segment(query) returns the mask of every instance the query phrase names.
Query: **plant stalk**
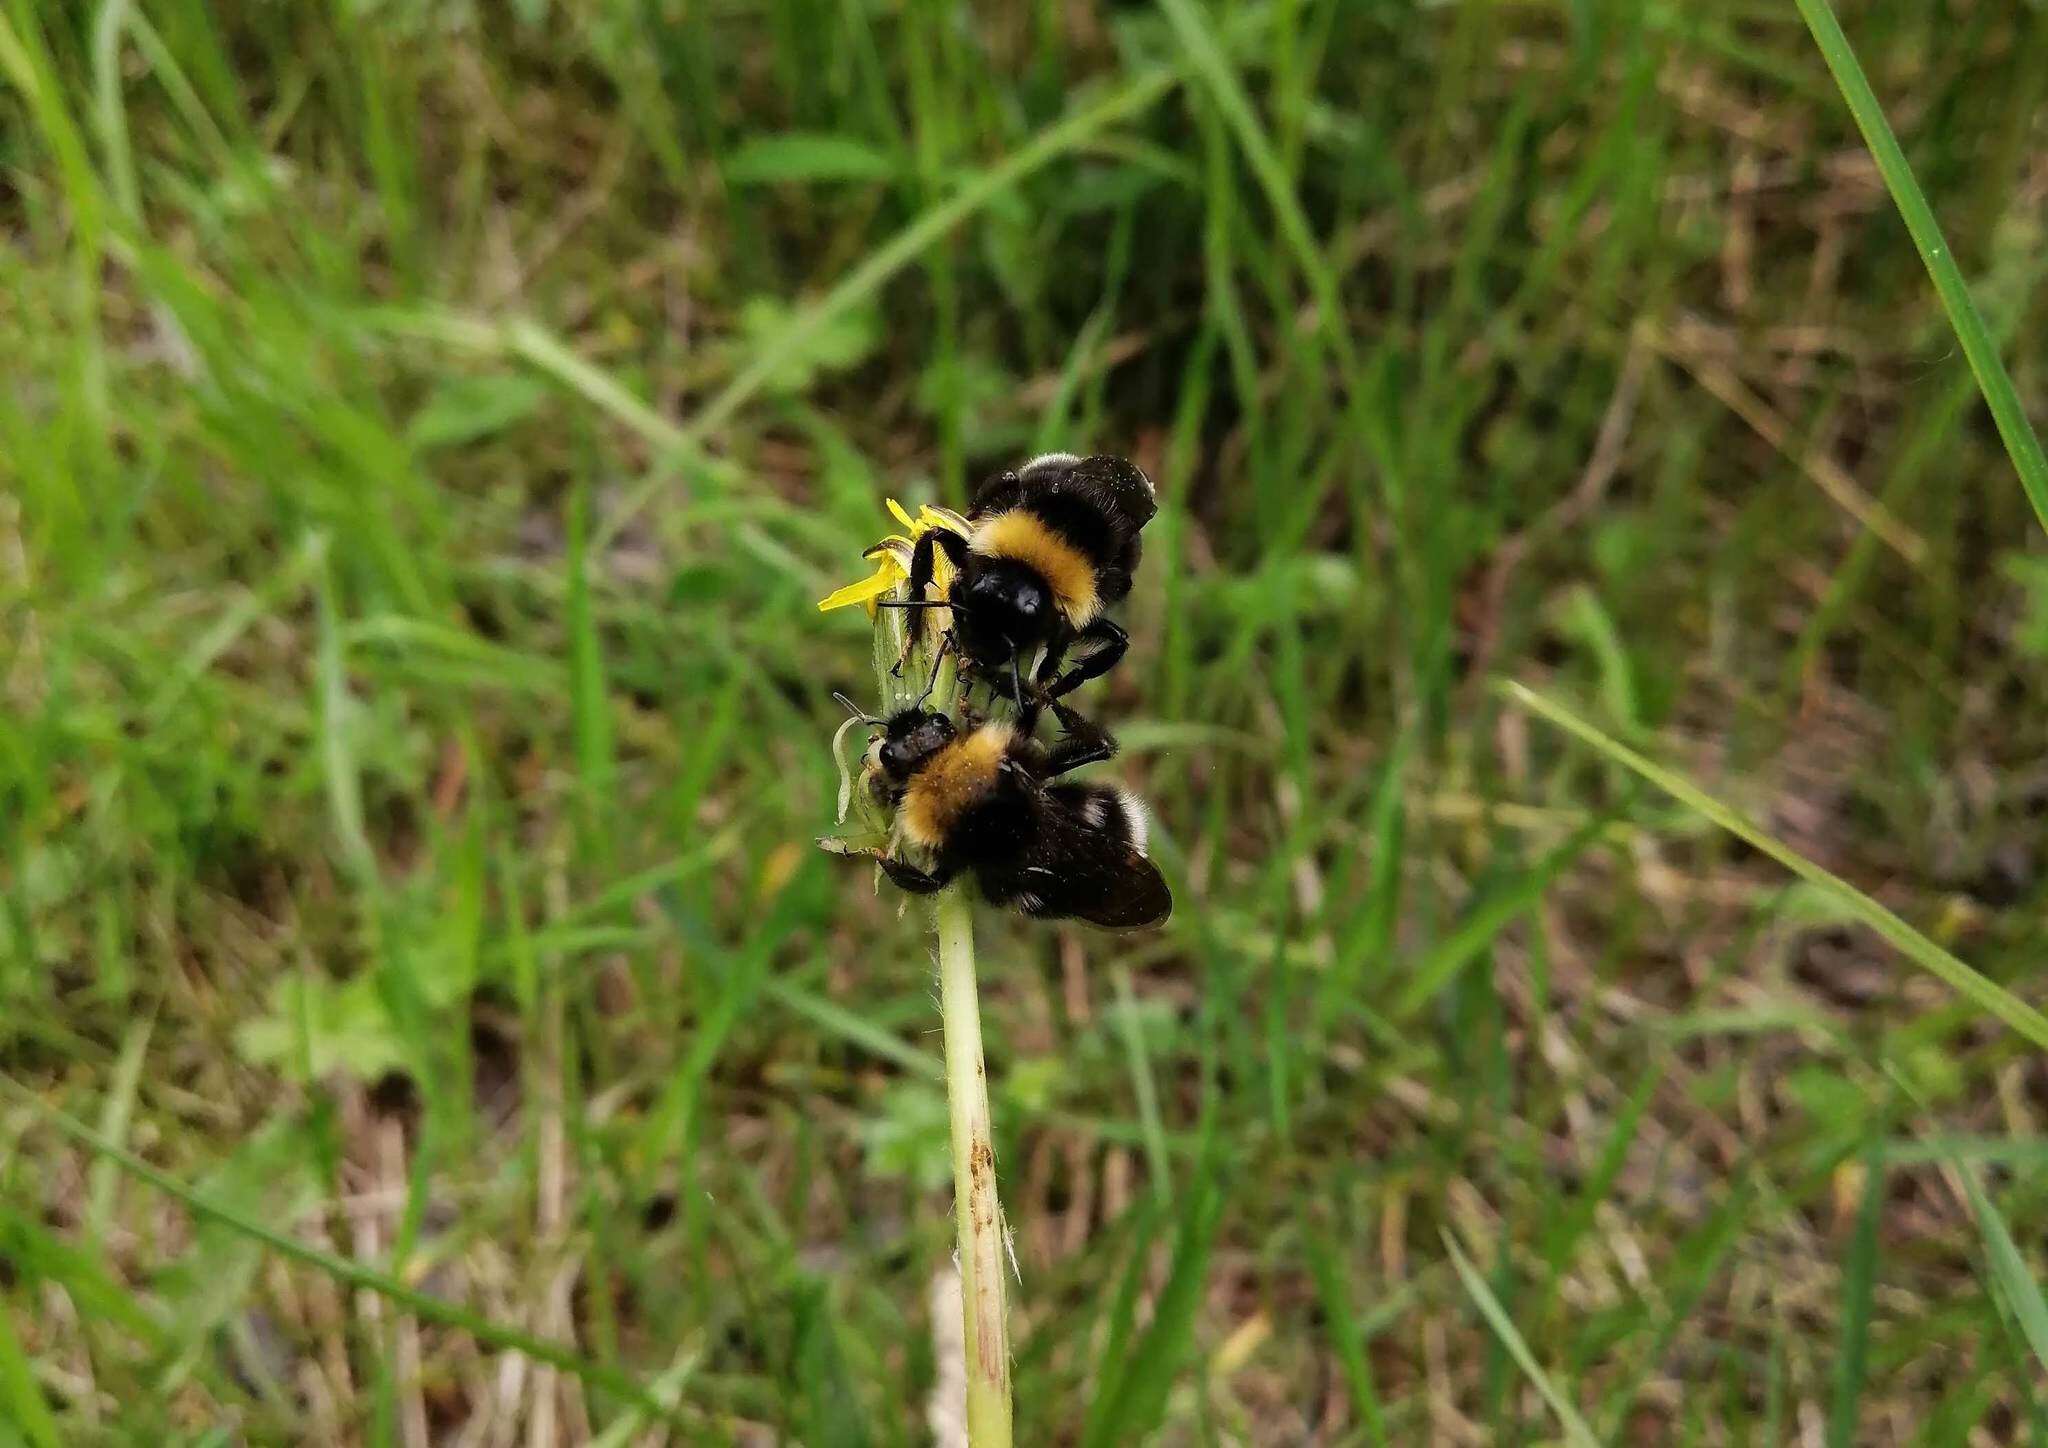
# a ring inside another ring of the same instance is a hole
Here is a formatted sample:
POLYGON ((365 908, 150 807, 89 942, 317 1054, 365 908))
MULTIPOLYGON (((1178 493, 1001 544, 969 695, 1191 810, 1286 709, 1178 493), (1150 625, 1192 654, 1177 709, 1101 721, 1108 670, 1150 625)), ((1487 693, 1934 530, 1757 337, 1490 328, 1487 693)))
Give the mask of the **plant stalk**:
POLYGON ((1012 1425, 1005 1272, 1005 1228, 998 1196, 977 994, 970 904, 963 887, 955 885, 937 895, 933 911, 938 945, 944 1042, 954 1175, 958 1263, 961 1280, 966 1370, 966 1419, 970 1448, 1010 1448, 1012 1425))

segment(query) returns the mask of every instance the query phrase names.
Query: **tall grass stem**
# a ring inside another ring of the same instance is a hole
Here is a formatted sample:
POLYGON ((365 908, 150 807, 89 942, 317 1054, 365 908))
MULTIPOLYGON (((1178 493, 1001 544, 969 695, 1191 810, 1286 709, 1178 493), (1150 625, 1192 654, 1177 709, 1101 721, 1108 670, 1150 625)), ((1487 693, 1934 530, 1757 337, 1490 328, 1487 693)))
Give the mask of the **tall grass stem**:
POLYGON ((966 1415, 970 1448, 1009 1448, 1012 1426, 1005 1270, 1005 1227, 998 1195, 977 991, 971 907, 963 886, 955 885, 937 895, 933 914, 937 934, 959 1262, 962 1291, 967 1392, 966 1415))

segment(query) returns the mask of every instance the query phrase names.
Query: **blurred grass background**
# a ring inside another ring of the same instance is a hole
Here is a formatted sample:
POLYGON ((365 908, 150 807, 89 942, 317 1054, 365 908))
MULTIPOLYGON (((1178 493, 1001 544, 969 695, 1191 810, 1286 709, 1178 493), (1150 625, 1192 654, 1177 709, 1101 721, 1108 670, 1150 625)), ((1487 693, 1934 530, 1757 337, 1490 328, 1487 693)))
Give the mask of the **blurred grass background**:
MULTIPOLYGON (((2035 1004, 2042 1001, 2048 556, 1917 256, 1791 3, 1284 1, 1253 7, 629 0, 3 3, 0 29, 0 1076, 0 1443, 923 1442, 948 1330, 932 1294, 951 1251, 932 971, 920 918, 810 848, 831 817, 833 688, 870 694, 861 621, 812 608, 885 528, 882 495, 958 503, 981 474, 1048 446, 1129 453, 1161 483, 1126 663, 1087 703, 1120 731, 1181 907, 1163 934, 1127 940, 983 921, 983 979, 1004 1193, 1015 1232, 1019 1436, 1027 1442, 1930 1443, 2048 1442, 2028 1257, 2048 1226, 2048 1072, 2037 1050, 1886 948, 1839 905, 1500 695, 1523 679, 1677 768, 2035 1004), (497 1350, 516 1330, 573 1348, 553 1366, 497 1350), (116 1147, 225 1211, 197 1215, 116 1147)), ((2037 418, 2048 210, 2048 8, 1987 0, 1870 0, 1842 18, 2037 418)))

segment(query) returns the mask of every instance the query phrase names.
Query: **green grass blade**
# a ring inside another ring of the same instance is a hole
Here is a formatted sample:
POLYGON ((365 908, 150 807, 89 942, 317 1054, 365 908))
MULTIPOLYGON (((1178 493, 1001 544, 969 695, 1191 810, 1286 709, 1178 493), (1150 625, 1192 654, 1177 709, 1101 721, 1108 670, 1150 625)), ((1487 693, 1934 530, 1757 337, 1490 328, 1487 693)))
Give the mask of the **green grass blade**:
POLYGON ((1858 1415, 1868 1368, 1869 1331, 1878 1254, 1878 1228, 1885 1188, 1885 1163, 1879 1150, 1866 1151, 1864 1191, 1843 1272, 1840 1345, 1836 1360, 1834 1394, 1826 1441, 1829 1448, 1846 1448, 1855 1441, 1858 1415))
POLYGON ((343 631, 331 569, 324 567, 316 575, 317 646, 315 656, 320 752, 330 813, 344 863, 360 882, 373 883, 377 872, 376 855, 367 837, 360 777, 352 741, 353 700, 347 683, 343 631))
POLYGON ((1083 1443, 1096 1440, 1117 1400, 1135 1326, 1139 1299, 1151 1254, 1168 1217, 1154 1202, 1136 1207, 1128 1216, 1135 1221, 1125 1265, 1108 1302, 1097 1338, 1095 1391, 1083 1431, 1083 1443))
POLYGON ((1949 1163, 1962 1178, 1984 1241, 1991 1275, 2038 1360, 2048 1368, 2048 1305, 2005 1221, 1979 1183, 1975 1168, 1952 1156, 1949 1163))
POLYGON ((1580 1241, 1593 1228, 1599 1208, 1618 1179, 1663 1076, 1662 1067, 1652 1067, 1622 1104, 1604 1146, 1569 1207, 1554 1215, 1554 1225, 1542 1235, 1543 1256, 1554 1283, 1580 1241))
MULTIPOLYGON (((591 1440, 591 1448, 626 1448, 647 1425, 647 1415, 643 1408, 635 1406, 623 1412, 591 1440)), ((651 1391, 661 1399, 672 1402, 678 1399, 683 1388, 694 1375, 702 1360, 702 1353, 687 1350, 672 1367, 651 1382, 651 1391)))
POLYGON ((870 1448, 874 1441, 850 1376, 840 1340, 841 1332, 825 1282, 806 1279, 795 1287, 794 1385, 807 1422, 805 1441, 827 1448, 870 1448))
POLYGON ((1569 1442, 1576 1448, 1598 1448, 1598 1441, 1575 1407, 1536 1361, 1526 1342, 1477 1269, 1465 1256, 1447 1233, 1444 1241, 1455 1268, 1468 1294, 1510 1355, 1556 1414, 1569 1442))
MULTIPOLYGON (((98 1129, 105 1138, 118 1144, 125 1141, 154 1024, 153 1017, 136 1021, 126 1034, 102 1111, 98 1129)), ((91 1239, 103 1243, 112 1215, 118 1168, 103 1159, 90 1172, 86 1223, 91 1239)))
POLYGON ((35 1113, 39 1120, 129 1175, 174 1198, 197 1217, 212 1221, 286 1258, 315 1269, 347 1287, 376 1293, 421 1319, 465 1332, 487 1347, 521 1353, 534 1361, 553 1366, 671 1423, 684 1424, 685 1418, 619 1369, 587 1359, 568 1347, 494 1322, 469 1309, 416 1290, 391 1275, 309 1245, 213 1201, 46 1103, 22 1085, 0 1076, 0 1089, 35 1113))
POLYGON ((1084 1440, 1086 1448, 1147 1441, 1165 1415, 1168 1397, 1189 1348, 1207 1280, 1209 1256, 1222 1215, 1222 1197, 1213 1179, 1205 1178, 1193 1185, 1181 1221, 1167 1283, 1158 1297, 1151 1322, 1137 1342, 1108 1399, 1095 1405, 1084 1440))
POLYGON ((1360 1323, 1352 1306, 1333 1247, 1319 1233, 1309 1231, 1306 1241, 1309 1263, 1330 1337, 1352 1397, 1354 1409, 1370 1443, 1380 1445, 1390 1442, 1360 1323))
POLYGON ((944 1079, 944 1065, 938 1058, 899 1039, 863 1016, 781 978, 768 978, 761 983, 762 992, 825 1031, 862 1048, 881 1059, 892 1061, 910 1074, 936 1083, 944 1079))
POLYGON ((1806 858, 1674 772, 1658 766, 1557 703, 1512 680, 1503 686, 1508 695, 1536 714, 1618 762, 1719 827, 1758 849, 1818 889, 1848 916, 1869 927, 1899 951, 2033 1043, 2048 1050, 2048 1017, 1960 960, 1860 890, 1806 858))
POLYGON ((1180 72, 1162 66, 1142 73, 1104 99, 1047 129, 1003 162, 979 172, 872 253, 813 306, 799 310, 689 422, 684 431, 693 443, 716 431, 831 322, 876 293, 891 278, 966 219, 1049 162, 1083 144, 1121 120, 1147 108, 1181 81, 1180 72))
POLYGON ((504 336, 505 348, 529 365, 577 393, 594 406, 624 423, 658 448, 672 451, 688 448, 688 439, 684 432, 602 368, 592 364, 532 320, 520 319, 507 324, 504 336))
MULTIPOLYGON (((974 174, 870 254, 814 304, 798 310, 684 426, 677 442, 690 451, 722 426, 830 323, 873 296, 892 278, 967 219, 1060 156, 1086 145, 1118 122, 1142 112, 1187 78, 1179 67, 1157 66, 1140 72, 1103 99, 1046 128, 1002 162, 974 174)), ((627 522, 650 502, 667 480, 659 471, 634 487, 599 531, 593 545, 601 551, 627 522)), ((1241 16, 1235 29, 1250 29, 1263 11, 1241 16)))
POLYGON ((1356 371, 1357 359, 1349 334, 1343 329, 1336 277, 1314 235, 1295 186, 1242 85, 1201 11, 1189 0, 1159 0, 1177 38, 1226 119, 1272 207, 1286 241, 1315 296, 1321 325, 1348 371, 1356 371))
POLYGON ((590 844, 601 848, 607 836, 604 825, 613 804, 617 768, 613 725, 607 689, 603 652, 590 590, 586 494, 579 490, 571 502, 568 551, 569 699, 579 782, 591 825, 590 844))
POLYGON ((1119 1022, 1129 1061, 1129 1072, 1140 1118, 1154 1190, 1163 1202, 1170 1202, 1174 1197, 1169 1154, 1152 1066, 1144 1040, 1129 969, 1119 963, 1113 974, 1119 1022))
POLYGON ((104 203, 90 154, 68 108, 59 75, 32 10, 22 17, 23 28, 17 31, 5 15, 0 15, 0 77, 18 91, 56 160, 67 199, 88 244, 97 248, 103 231, 104 203))
POLYGON ((115 205, 123 219, 131 223, 140 216, 139 191, 121 84, 120 63, 123 34, 131 0, 102 0, 94 19, 92 41, 94 116, 115 205))
POLYGON ((4 1299, 0 1299, 0 1408, 4 1408, 7 1420, 36 1448, 58 1448, 63 1439, 16 1332, 11 1311, 4 1299))
POLYGON ((2031 503, 2044 528, 2048 528, 2048 462, 2009 375, 1935 217, 1828 0, 1796 0, 1800 10, 1872 154, 1932 280, 2031 503))
POLYGON ((1563 870, 1572 863, 1604 832, 1609 822, 1604 816, 1589 822, 1522 875, 1478 902, 1454 930, 1426 953, 1391 1012, 1396 1020, 1411 1016, 1462 972, 1512 922, 1535 904, 1563 870))

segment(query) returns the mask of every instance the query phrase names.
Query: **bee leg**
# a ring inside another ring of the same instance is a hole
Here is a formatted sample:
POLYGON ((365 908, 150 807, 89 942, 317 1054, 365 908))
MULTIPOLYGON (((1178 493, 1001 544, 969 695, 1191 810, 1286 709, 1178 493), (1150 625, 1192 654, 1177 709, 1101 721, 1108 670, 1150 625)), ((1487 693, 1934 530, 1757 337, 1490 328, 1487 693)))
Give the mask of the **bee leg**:
MULTIPOLYGON (((1013 682, 1018 707, 1017 722, 1019 731, 1028 738, 1035 733, 1041 711, 1053 698, 1047 687, 1058 675, 1070 640, 1063 632, 1047 644, 1032 675, 1028 693, 1020 682, 1013 682)), ((1017 665, 1013 658, 1013 673, 1017 665)))
POLYGON ((883 855, 878 862, 894 884, 909 893, 924 895, 935 893, 949 883, 954 871, 944 866, 933 872, 924 871, 906 861, 883 855))
POLYGON ((1033 682, 1037 693, 1042 697, 1050 684, 1058 677, 1072 638, 1063 630, 1047 646, 1034 673, 1033 682))
POLYGON ((1128 647, 1130 637, 1122 627, 1106 617, 1097 617, 1076 635, 1076 641, 1092 645, 1062 676, 1051 682, 1047 690, 1048 699, 1057 698, 1070 692, 1081 684, 1106 672, 1122 658, 1128 647))
POLYGON ((935 653, 932 671, 926 689, 916 702, 915 708, 922 709, 936 689, 943 663, 952 646, 952 636, 949 632, 941 641, 935 653))
POLYGON ((1041 711, 1052 702, 1056 692, 1048 688, 1058 677, 1073 635, 1063 629, 1046 645, 1033 673, 1028 696, 1019 691, 1018 728, 1027 738, 1035 733, 1041 711))
POLYGON ((1045 778, 1051 779, 1088 764, 1109 759, 1115 755, 1119 747, 1116 740, 1107 731, 1050 696, 1045 701, 1053 711, 1063 731, 1062 737, 1047 750, 1045 778))
MULTIPOLYGON (((948 528, 930 528, 918 535, 914 545, 908 581, 908 598, 913 602, 924 601, 933 580, 936 552, 943 550, 957 572, 967 555, 967 540, 948 528)), ((912 647, 922 642, 925 609, 912 609, 907 628, 907 641, 912 647)))

